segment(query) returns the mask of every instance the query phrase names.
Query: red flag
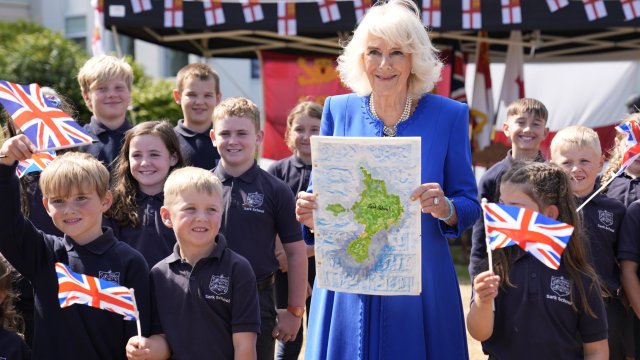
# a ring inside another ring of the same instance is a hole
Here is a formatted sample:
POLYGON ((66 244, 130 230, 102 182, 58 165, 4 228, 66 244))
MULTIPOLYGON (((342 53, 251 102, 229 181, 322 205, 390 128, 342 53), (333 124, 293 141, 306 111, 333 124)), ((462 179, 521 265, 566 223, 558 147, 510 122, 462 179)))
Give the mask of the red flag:
POLYGON ((430 27, 434 28, 441 27, 441 0, 423 0, 422 5, 422 21, 424 25, 430 27))
POLYGON ((481 39, 487 37, 486 32, 481 32, 477 48, 476 59, 476 72, 474 82, 474 88, 471 106, 471 112, 470 117, 473 131, 472 135, 474 151, 480 151, 490 144, 491 140, 491 134, 493 129, 494 111, 489 59, 489 44, 481 39))
POLYGON ((221 0, 203 0, 203 5, 204 9, 205 19, 207 26, 211 26, 223 24, 226 22, 221 0))
POLYGON ((277 2, 278 24, 278 34, 284 36, 295 36, 297 33, 296 12, 295 3, 282 0, 277 2))
POLYGON ((164 26, 170 28, 179 28, 183 27, 183 0, 165 0, 164 19, 164 26))
POLYGON ((462 20, 464 29, 479 29, 482 27, 481 0, 462 0, 462 20))
POLYGON ((621 0, 621 4, 625 15, 625 20, 631 20, 640 17, 640 0, 621 0))
POLYGON ((603 0, 583 0, 584 5, 586 14, 589 21, 593 21, 607 16, 607 11, 603 0))
POLYGON ((522 18, 520 0, 501 0, 502 12, 502 20, 503 24, 517 24, 522 23, 522 18))
POLYGON ((316 102, 322 104, 327 96, 347 93, 351 91, 342 86, 335 68, 335 57, 318 57, 300 56, 267 52, 262 52, 262 64, 264 103, 265 122, 264 135, 263 157, 276 160, 286 157, 291 154, 284 141, 284 133, 286 129, 286 119, 289 112, 297 103, 310 97, 314 97, 316 102))

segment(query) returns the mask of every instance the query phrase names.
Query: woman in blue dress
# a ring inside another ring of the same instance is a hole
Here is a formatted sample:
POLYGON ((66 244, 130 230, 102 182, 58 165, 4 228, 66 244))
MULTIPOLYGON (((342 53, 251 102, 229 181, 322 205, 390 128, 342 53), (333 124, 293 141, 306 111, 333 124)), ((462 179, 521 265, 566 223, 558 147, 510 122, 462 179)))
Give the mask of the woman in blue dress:
MULTIPOLYGON (((462 306, 457 278, 446 238, 458 236, 480 216, 476 184, 471 165, 468 132, 468 105, 429 93, 439 77, 442 65, 419 18, 419 11, 412 0, 391 0, 372 7, 357 28, 338 60, 340 79, 356 93, 328 98, 325 102, 321 127, 321 136, 420 136, 422 140, 422 160, 421 184, 411 197, 422 204, 422 293, 417 296, 377 296, 336 292, 315 287, 313 292, 305 354, 306 359, 468 359, 468 353, 462 306)), ((296 212, 298 220, 308 227, 313 227, 313 210, 315 206, 315 194, 298 193, 296 212)))

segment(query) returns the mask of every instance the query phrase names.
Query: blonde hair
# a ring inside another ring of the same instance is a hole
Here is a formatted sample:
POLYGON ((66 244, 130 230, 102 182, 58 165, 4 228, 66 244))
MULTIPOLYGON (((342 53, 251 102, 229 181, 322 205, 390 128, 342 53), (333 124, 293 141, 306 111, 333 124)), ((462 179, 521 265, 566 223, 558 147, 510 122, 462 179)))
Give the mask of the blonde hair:
POLYGON ((531 113, 535 117, 542 119, 546 123, 548 119, 548 111, 542 102, 538 100, 531 98, 521 98, 516 100, 509 104, 507 108, 507 117, 510 118, 514 116, 519 116, 524 114, 531 113))
POLYGON ((121 79, 126 83, 129 90, 131 90, 133 81, 133 68, 123 59, 108 55, 100 55, 102 56, 93 57, 86 61, 78 73, 78 81, 83 95, 86 95, 95 85, 104 83, 111 80, 117 79, 121 79))
POLYGON ((214 129, 215 127, 215 122, 224 119, 231 117, 238 117, 250 119, 254 125, 256 132, 260 132, 260 112, 256 104, 250 100, 242 97, 231 97, 224 100, 217 105, 214 110, 213 115, 214 129))
POLYGON ((105 196, 109 187, 109 173, 105 166, 98 160, 86 153, 73 152, 69 152, 55 158, 44 170, 40 177, 40 185, 44 198, 61 197, 66 197, 70 195, 72 191, 79 189, 88 190, 95 190, 101 199, 105 196))
POLYGON ((338 64, 337 69, 344 84, 345 84, 360 96, 370 95, 372 89, 364 67, 363 55, 367 47, 367 39, 370 34, 384 39, 394 46, 401 48, 403 52, 412 53, 412 60, 411 73, 408 79, 408 94, 417 99, 433 89, 440 76, 443 65, 437 55, 438 51, 432 44, 427 31, 420 19, 420 12, 416 4, 409 0, 390 0, 388 1, 379 1, 369 10, 355 30, 352 37, 337 60, 338 64))
POLYGON ((285 141, 288 147, 291 151, 295 151, 295 145, 290 142, 289 138, 292 128, 293 121, 297 118, 301 116, 307 116, 321 120, 322 116, 323 108, 320 104, 310 101, 306 101, 297 104, 289 113, 287 117, 287 125, 284 136, 285 141))
MULTIPOLYGON (((610 156, 608 165, 601 178, 601 185, 606 184, 619 170, 622 164, 623 156, 626 149, 622 147, 626 142, 628 134, 620 132, 616 132, 616 136, 612 148, 608 152, 609 156, 610 156)), ((629 121, 633 121, 640 124, 640 113, 633 113, 626 116, 619 124, 622 124, 629 121)))
POLYGON ((593 129, 578 125, 574 125, 565 128, 557 132, 550 145, 550 150, 552 154, 562 146, 578 147, 582 148, 587 147, 591 148, 596 151, 598 156, 602 155, 602 152, 599 138, 597 133, 593 129))
POLYGON ((218 73, 206 64, 198 63, 193 63, 185 66, 179 70, 176 76, 176 86, 178 91, 182 92, 184 88, 184 83, 187 79, 191 78, 196 79, 203 81, 214 80, 214 90, 216 94, 220 94, 219 83, 219 77, 218 73))
POLYGON ((174 201, 183 191, 194 190, 199 193, 210 195, 218 195, 222 196, 223 192, 222 182, 210 171, 205 170, 201 168, 191 166, 187 166, 173 171, 166 180, 164 186, 164 205, 166 206, 174 201))

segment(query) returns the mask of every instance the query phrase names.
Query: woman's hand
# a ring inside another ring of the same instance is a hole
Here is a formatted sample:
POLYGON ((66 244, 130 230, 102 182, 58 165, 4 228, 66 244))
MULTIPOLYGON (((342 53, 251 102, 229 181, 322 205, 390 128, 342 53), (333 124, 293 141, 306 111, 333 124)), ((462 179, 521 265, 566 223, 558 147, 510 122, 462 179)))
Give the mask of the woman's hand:
POLYGON ((316 195, 311 193, 304 192, 300 192, 297 194, 296 207, 295 212, 297 221, 313 230, 314 225, 313 220, 313 210, 317 208, 316 195))
POLYGON ((454 226, 457 222, 457 217, 454 205, 447 200, 442 189, 438 183, 426 183, 420 185, 411 195, 411 201, 419 200, 421 205, 422 212, 431 214, 433 217, 441 219, 448 219, 444 221, 449 225, 454 226))

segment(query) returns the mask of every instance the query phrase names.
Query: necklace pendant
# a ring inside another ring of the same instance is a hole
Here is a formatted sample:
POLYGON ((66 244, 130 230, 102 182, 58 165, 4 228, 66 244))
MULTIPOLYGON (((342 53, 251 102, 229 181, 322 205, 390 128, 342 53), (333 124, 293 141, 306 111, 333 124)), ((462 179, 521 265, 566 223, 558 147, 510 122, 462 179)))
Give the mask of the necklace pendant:
POLYGON ((388 137, 395 137, 397 134, 397 127, 395 126, 388 126, 384 125, 383 130, 384 135, 388 137))

